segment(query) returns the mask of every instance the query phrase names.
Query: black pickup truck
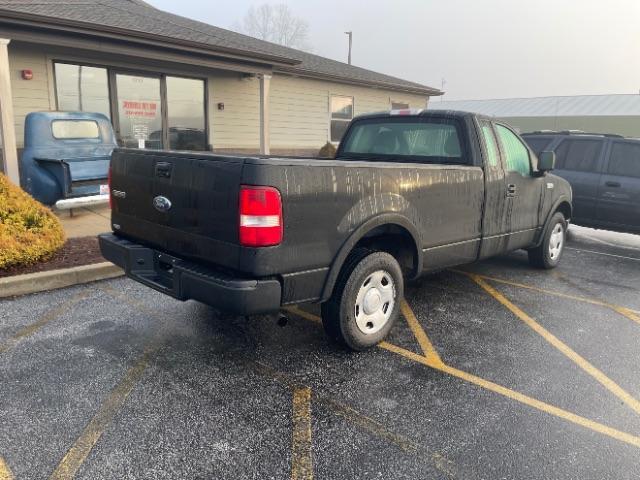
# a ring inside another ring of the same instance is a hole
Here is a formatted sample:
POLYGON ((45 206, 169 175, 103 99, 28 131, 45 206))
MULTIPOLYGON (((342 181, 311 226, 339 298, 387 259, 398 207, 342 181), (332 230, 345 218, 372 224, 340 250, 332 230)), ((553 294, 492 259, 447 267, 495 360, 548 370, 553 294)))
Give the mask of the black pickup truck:
POLYGON ((527 249, 533 266, 555 268, 562 254, 566 228, 572 212, 571 188, 565 180, 547 173, 554 166, 555 154, 543 151, 538 157, 508 125, 479 115, 463 112, 406 110, 360 116, 352 121, 333 159, 228 156, 183 152, 116 149, 112 156, 110 178, 113 232, 99 237, 103 257, 122 267, 131 278, 181 300, 194 299, 226 311, 244 315, 277 312, 282 306, 319 301, 326 333, 357 351, 374 345, 387 335, 397 317, 405 279, 413 279, 426 272, 471 262, 520 248, 527 249))

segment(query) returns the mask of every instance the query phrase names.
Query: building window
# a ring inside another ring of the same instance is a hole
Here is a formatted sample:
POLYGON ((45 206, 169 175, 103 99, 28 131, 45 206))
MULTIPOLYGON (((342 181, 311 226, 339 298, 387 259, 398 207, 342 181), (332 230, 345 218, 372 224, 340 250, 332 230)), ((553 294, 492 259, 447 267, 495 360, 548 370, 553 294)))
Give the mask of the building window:
POLYGON ((205 92, 203 80, 173 77, 166 77, 167 95, 167 108, 169 135, 169 148, 179 150, 191 150, 200 151, 206 149, 205 119, 205 92))
POLYGON ((354 102, 353 97, 341 96, 330 96, 330 142, 339 142, 345 133, 350 122, 353 118, 353 106, 354 102))
POLYGON ((121 145, 130 148, 140 148, 163 149, 163 124, 161 104, 160 78, 123 74, 116 74, 116 82, 119 130, 118 128, 118 139, 121 145))
POLYGON ((101 68, 61 63, 55 63, 56 92, 59 110, 68 111, 82 111, 102 113, 110 119, 110 109, 108 79, 108 74, 106 68, 101 68))
POLYGON ((59 110, 95 112, 102 113, 111 118, 119 145, 131 148, 173 149, 202 151, 207 149, 206 96, 206 82, 202 79, 173 77, 160 74, 136 74, 120 72, 116 69, 70 64, 62 62, 54 62, 57 103, 59 110))
POLYGON ((410 108, 409 104, 405 102, 398 102, 392 101, 391 104, 391 109, 394 110, 405 110, 410 108))

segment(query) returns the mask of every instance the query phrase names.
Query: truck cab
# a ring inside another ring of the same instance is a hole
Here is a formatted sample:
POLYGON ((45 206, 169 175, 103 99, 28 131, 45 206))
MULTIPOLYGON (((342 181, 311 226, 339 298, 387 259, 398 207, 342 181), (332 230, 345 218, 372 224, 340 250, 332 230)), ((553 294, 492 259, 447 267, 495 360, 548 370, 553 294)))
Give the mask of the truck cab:
POLYGON ((107 184, 108 170, 112 151, 117 146, 115 136, 109 119, 102 114, 82 112, 33 112, 28 114, 25 120, 25 129, 24 150, 20 160, 21 186, 40 202, 49 205, 54 205, 61 209, 84 205, 108 202, 108 189, 107 184))

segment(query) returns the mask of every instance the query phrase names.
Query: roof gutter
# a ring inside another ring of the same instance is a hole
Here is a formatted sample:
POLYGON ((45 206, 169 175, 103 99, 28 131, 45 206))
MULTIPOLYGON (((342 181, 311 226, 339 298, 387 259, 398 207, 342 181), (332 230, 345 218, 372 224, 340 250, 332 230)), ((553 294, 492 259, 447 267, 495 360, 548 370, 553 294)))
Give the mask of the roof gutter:
POLYGON ((283 68, 285 67, 274 67, 274 73, 280 73, 295 76, 309 78, 336 81, 334 82, 378 88, 382 88, 395 91, 430 96, 443 96, 445 92, 433 88, 398 84, 390 82, 364 80, 354 78, 315 72, 293 67, 283 68))
POLYGON ((297 59, 257 52, 249 52, 245 50, 219 46, 213 47, 211 45, 125 29, 66 19, 55 18, 10 10, 0 8, 0 22, 9 23, 20 26, 60 31, 67 34, 72 33, 88 35, 115 40, 131 42, 132 37, 141 43, 158 47, 171 48, 181 47, 194 53, 216 55, 246 61, 253 61, 260 60, 271 65, 293 66, 302 62, 297 59))

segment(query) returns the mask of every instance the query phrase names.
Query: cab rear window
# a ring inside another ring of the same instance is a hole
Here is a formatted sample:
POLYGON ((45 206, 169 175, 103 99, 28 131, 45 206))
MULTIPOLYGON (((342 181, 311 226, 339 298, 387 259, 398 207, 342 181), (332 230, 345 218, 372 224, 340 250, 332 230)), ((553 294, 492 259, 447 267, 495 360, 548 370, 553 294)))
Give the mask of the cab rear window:
POLYGON ((94 139, 99 137, 99 128, 97 122, 92 120, 56 120, 52 122, 52 133, 54 138, 59 139, 94 139))
POLYGON ((379 159, 386 161, 415 161, 429 163, 460 164, 467 163, 459 127, 454 121, 435 119, 397 119, 382 118, 363 120, 353 124, 343 142, 340 153, 340 157, 360 158, 371 160, 379 159))

